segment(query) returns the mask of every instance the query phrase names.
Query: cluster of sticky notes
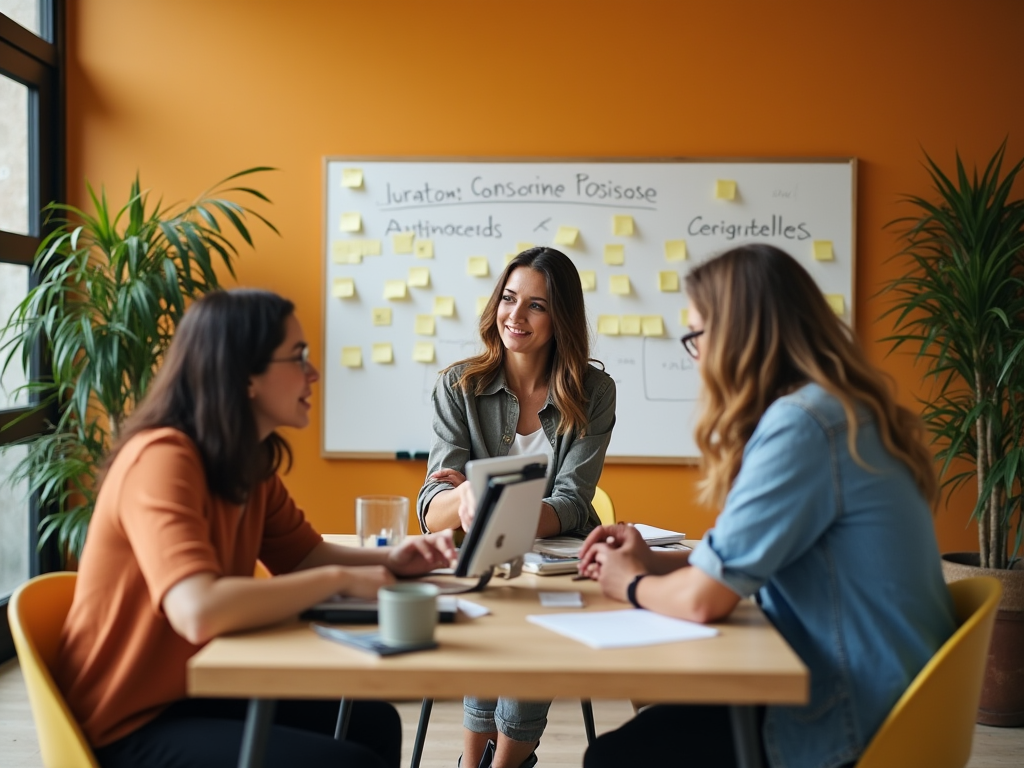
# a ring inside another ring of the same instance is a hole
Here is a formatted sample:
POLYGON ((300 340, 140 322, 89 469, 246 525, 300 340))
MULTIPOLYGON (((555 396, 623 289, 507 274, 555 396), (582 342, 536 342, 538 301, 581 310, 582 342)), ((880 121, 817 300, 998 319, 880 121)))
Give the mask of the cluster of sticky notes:
POLYGON ((732 201, 736 199, 737 183, 733 180, 729 180, 717 179, 715 186, 715 198, 718 199, 732 201))
POLYGON ((336 298, 353 298, 356 293, 354 278, 346 277, 333 278, 331 292, 332 296, 336 298))
POLYGON ((658 281, 659 291, 664 292, 678 292, 680 289, 680 281, 679 274, 674 271, 660 271, 658 274, 658 281))
POLYGON ((343 168, 342 173, 341 186, 345 188, 359 189, 363 188, 364 179, 362 170, 357 168, 343 168))
POLYGON ((575 227, 565 226, 560 226, 556 233, 554 241, 555 245, 571 246, 575 246, 578 240, 579 234, 579 229, 575 227))
POLYGON ((841 316, 845 314, 845 302, 843 294, 825 294, 825 298, 831 308, 836 315, 841 316))
POLYGON ((356 264, 361 263, 363 256, 381 256, 381 241, 374 239, 350 239, 334 241, 331 246, 332 260, 336 263, 345 263, 356 264))
POLYGON ((688 258, 687 249, 687 245, 685 240, 670 240, 664 242, 665 259, 670 262, 679 261, 684 261, 688 258))
POLYGON ((408 274, 408 286, 418 288, 428 288, 430 285, 430 270, 426 267, 410 267, 408 274))
POLYGON ((619 266, 623 265, 625 261, 624 252, 624 245, 620 244, 606 244, 604 247, 604 262, 609 265, 614 266, 619 266))
POLYGON ((614 295, 629 295, 632 291, 630 280, 628 275, 612 275, 610 278, 610 293, 614 295))
POLYGON ((828 240, 815 240, 813 243, 813 256, 816 261, 832 261, 835 259, 833 245, 832 241, 828 240))
POLYGON ((610 336, 625 335, 659 337, 665 335, 665 328, 663 318, 659 315, 599 315, 597 323, 598 334, 610 336))
POLYGON ((612 220, 612 227, 613 235, 618 236, 633 236, 635 229, 634 220, 631 215, 613 215, 612 220))
POLYGON ((469 257, 467 264, 467 274, 471 276, 480 277, 488 277, 490 273, 489 262, 487 258, 482 256, 469 257))

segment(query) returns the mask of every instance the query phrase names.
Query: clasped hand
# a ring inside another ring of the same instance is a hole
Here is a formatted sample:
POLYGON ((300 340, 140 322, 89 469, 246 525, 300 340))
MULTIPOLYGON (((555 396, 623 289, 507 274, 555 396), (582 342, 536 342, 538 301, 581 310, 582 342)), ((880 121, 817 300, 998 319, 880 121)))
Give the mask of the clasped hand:
POLYGON ((638 574, 650 573, 653 569, 653 553, 638 531, 633 526, 623 523, 612 525, 603 525, 591 531, 581 547, 579 573, 599 582, 605 596, 622 601, 627 601, 626 591, 629 584, 638 574))

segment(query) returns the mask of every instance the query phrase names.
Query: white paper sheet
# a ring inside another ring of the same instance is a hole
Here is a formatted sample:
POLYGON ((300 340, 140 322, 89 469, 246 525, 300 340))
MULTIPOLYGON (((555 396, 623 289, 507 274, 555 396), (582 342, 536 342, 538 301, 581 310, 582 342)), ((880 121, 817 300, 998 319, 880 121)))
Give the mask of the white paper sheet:
POLYGON ((718 634, 718 630, 701 624, 667 617, 645 610, 632 610, 536 615, 527 615, 528 621, 592 647, 602 649, 651 645, 698 639, 710 638, 718 634))

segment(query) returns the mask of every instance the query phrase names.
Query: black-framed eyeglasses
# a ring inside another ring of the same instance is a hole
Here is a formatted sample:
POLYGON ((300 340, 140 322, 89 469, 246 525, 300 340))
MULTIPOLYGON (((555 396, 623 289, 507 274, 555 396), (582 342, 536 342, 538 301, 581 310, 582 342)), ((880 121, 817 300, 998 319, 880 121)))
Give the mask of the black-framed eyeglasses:
POLYGON ((699 359, 699 350, 696 341, 698 337, 704 334, 704 330, 692 331, 682 336, 680 340, 687 352, 695 359, 699 359))
POLYGON ((298 363, 302 369, 303 373, 308 373, 310 369, 309 356, 309 346, 304 346, 298 354, 292 357, 277 359, 271 359, 269 363, 298 363))

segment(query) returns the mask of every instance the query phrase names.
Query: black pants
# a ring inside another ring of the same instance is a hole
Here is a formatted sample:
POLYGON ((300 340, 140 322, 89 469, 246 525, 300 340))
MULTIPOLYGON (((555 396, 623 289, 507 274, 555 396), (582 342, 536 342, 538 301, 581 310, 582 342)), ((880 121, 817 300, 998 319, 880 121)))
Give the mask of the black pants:
MULTIPOLYGON (((625 766, 643 766, 651 768, 660 768, 668 766, 685 766, 689 768, 736 768, 734 738, 728 706, 709 706, 657 705, 645 709, 619 729, 601 735, 585 753, 584 768, 621 768, 625 766)), ((762 760, 764 765, 768 765, 762 745, 762 760)), ((759 711, 758 722, 763 720, 763 707, 759 711)))
MULTIPOLYGON (((293 766, 361 768, 399 768, 401 757, 401 721, 395 708, 386 702, 354 702, 346 741, 335 741, 334 736, 339 706, 338 700, 278 701, 264 761, 266 768, 289 768, 293 766)), ((119 740, 94 751, 102 768, 232 768, 237 765, 248 701, 233 699, 189 699, 175 703, 154 720, 119 740)))

